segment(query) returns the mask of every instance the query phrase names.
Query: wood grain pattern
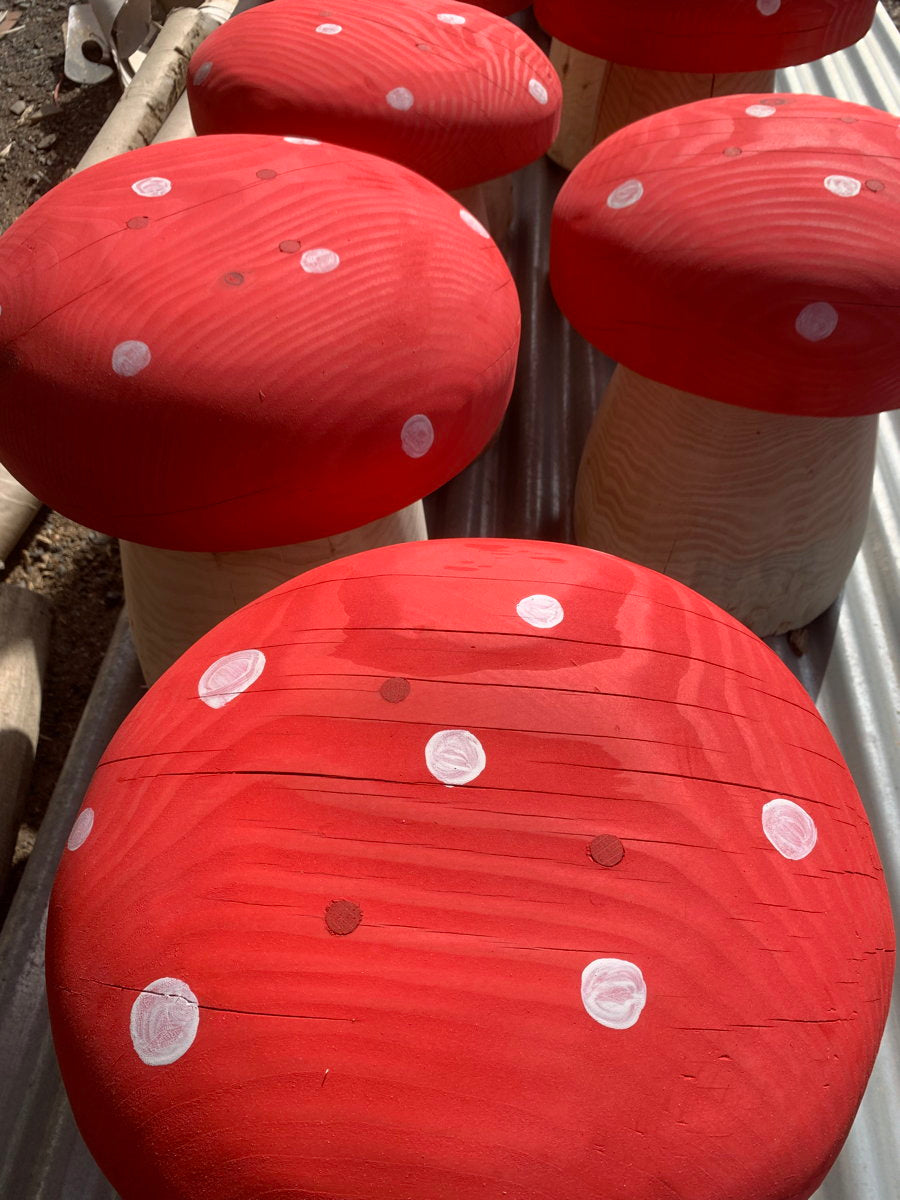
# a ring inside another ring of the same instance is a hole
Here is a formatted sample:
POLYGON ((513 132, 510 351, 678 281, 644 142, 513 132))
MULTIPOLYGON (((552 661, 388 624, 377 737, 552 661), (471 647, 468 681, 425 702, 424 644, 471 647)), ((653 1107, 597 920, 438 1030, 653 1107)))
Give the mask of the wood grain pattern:
POLYGON ((838 595, 862 541, 869 506, 878 417, 818 419, 763 413, 709 400, 654 383, 620 366, 614 374, 586 442, 576 487, 575 510, 576 535, 581 544, 622 556, 678 579, 714 601, 762 637, 802 627, 826 609, 838 595))
POLYGON ((894 954, 888 897, 864 810, 838 750, 802 686, 750 631, 675 581, 606 555, 562 544, 474 540, 423 542, 371 551, 307 573, 235 614, 190 649, 137 706, 104 754, 55 882, 47 933, 48 992, 55 1042, 76 1117, 91 1149, 123 1200, 486 1200, 563 1200, 592 1195, 628 1200, 807 1200, 835 1156, 858 1104, 886 1016, 894 954), (623 857, 604 866, 590 856, 597 839, 621 841, 623 857))
POLYGON ((654 114, 607 137, 572 172, 555 202, 551 230, 550 279, 556 301, 576 330, 609 357, 646 376, 695 394, 764 411, 833 417, 858 416, 896 407, 900 393, 900 182, 900 145, 896 116, 865 106, 810 94, 718 96, 654 114))
POLYGON ((587 53, 615 62, 648 69, 698 73, 756 71, 810 62, 850 45, 864 35, 872 22, 877 0, 677 0, 642 0, 625 3, 620 0, 535 0, 535 16, 546 31, 556 38, 587 53))
POLYGON ((463 218, 459 204, 438 187, 394 162, 340 146, 278 137, 231 135, 174 140, 119 156, 64 181, 29 209, 0 239, 0 276, 5 277, 0 334, 0 458, 30 491, 74 520, 121 538, 177 550, 235 551, 323 538, 400 510, 455 476, 479 454, 497 429, 512 391, 520 329, 519 297, 507 266, 493 242, 463 218), (91 454, 80 451, 89 430, 91 454))
POLYGON ((775 83, 775 70, 732 73, 707 74, 653 70, 610 62, 590 55, 554 40, 551 46, 550 58, 563 83, 563 109, 559 133, 548 154, 558 165, 570 170, 587 155, 594 146, 624 126, 660 111, 714 96, 735 94, 773 92, 775 83))
POLYGON ((427 531, 422 501, 353 531, 310 542, 255 551, 211 553, 163 550, 125 541, 120 546, 126 603, 133 638, 145 679, 152 684, 188 647, 233 612, 295 576, 323 564, 374 547, 427 539, 427 531))
POLYGON ((13 855, 39 732, 42 681, 47 658, 50 624, 50 609, 45 599, 23 588, 3 584, 0 588, 0 892, 4 886, 13 855))
POLYGON ((244 132, 306 136, 353 147, 400 162, 447 190, 471 186, 516 170, 542 156, 554 138, 559 122, 562 89, 546 55, 524 31, 485 8, 452 0, 441 9, 428 0, 392 0, 387 11, 382 0, 330 0, 325 10, 317 0, 276 0, 239 14, 210 36, 191 60, 187 89, 194 123, 198 134, 244 132))

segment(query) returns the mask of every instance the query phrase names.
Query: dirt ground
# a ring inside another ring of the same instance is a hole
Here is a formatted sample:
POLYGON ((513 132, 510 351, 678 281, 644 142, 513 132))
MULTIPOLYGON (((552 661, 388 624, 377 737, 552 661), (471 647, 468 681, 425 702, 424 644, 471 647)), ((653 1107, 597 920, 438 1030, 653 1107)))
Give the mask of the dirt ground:
MULTIPOLYGON (((37 518, 0 579, 45 594, 53 605, 53 623, 37 758, 16 853, 16 865, 5 897, 0 897, 1 915, 23 868, 122 603, 122 589, 116 542, 46 510, 37 518)), ((0 0, 0 230, 71 171, 120 95, 117 81, 81 88, 63 78, 63 28, 67 13, 67 0, 0 0)), ((886 0, 886 6, 900 27, 900 0, 886 0)))

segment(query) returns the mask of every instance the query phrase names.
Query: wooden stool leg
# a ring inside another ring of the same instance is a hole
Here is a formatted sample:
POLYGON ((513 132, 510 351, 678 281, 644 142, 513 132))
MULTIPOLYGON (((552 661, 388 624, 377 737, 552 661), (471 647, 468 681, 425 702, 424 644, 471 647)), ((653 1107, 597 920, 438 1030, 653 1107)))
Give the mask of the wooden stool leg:
POLYGON ((827 608, 838 595, 861 542, 867 517, 874 466, 877 417, 811 418, 762 413, 704 399, 650 381, 620 366, 616 370, 587 439, 576 486, 575 519, 577 541, 669 574, 721 605, 762 637, 804 626, 827 608))
POLYGON ((599 142, 627 124, 665 109, 718 95, 770 92, 774 90, 775 74, 773 70, 739 73, 703 74, 649 70, 611 63, 576 50, 553 40, 550 57, 563 83, 563 113, 560 131, 548 155, 560 165, 570 170, 599 142))
POLYGON ((424 511, 420 501, 407 508, 359 528, 330 538, 254 551, 219 553, 162 550, 124 541, 120 543, 126 602, 138 657, 148 684, 160 676, 190 645, 227 616, 264 593, 303 572, 330 561, 374 547, 427 539, 424 511))

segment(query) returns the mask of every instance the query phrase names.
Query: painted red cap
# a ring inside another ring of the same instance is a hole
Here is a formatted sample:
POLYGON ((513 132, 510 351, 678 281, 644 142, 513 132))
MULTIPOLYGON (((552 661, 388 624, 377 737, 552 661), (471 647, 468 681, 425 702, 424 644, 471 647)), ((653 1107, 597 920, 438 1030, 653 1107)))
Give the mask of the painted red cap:
POLYGON ((513 385, 520 321, 516 288, 503 258, 478 222, 440 189, 397 164, 353 150, 296 139, 244 135, 168 142, 112 159, 64 182, 28 210, 0 240, 0 390, 4 398, 0 460, 42 500, 86 525, 132 541, 174 549, 241 550, 323 537, 369 522, 432 492, 475 458, 499 425, 513 385))
POLYGON ((561 85, 547 57, 520 28, 484 9, 452 0, 391 0, 388 11, 383 0, 330 0, 326 11, 317 0, 276 0, 230 19, 203 42, 191 59, 188 87, 192 117, 198 133, 248 132, 307 135, 398 160, 446 189, 459 189, 507 174, 539 158, 550 146, 560 125, 561 85))
POLYGON ((569 46, 617 63, 650 69, 692 72, 733 72, 778 68, 812 61, 855 43, 867 33, 875 14, 876 0, 675 0, 535 0, 535 14, 543 28, 569 46))
POLYGON ((650 379, 706 397, 759 410, 817 416, 857 416, 895 407, 900 396, 900 129, 897 118, 882 111, 814 95, 739 95, 710 99, 662 112, 624 128, 596 147, 568 178, 554 209, 551 242, 551 283, 559 305, 577 330, 604 353, 650 379))
POLYGON ((48 991, 56 1049, 77 1120, 91 1150, 123 1200, 249 1200, 266 1195, 418 1200, 571 1200, 578 1195, 660 1200, 661 1192, 694 1200, 806 1200, 842 1145, 872 1065, 888 1008, 894 953, 889 903, 872 835, 846 765, 805 691, 765 645, 717 607, 673 580, 591 550, 558 544, 463 540, 390 546, 311 571, 226 620, 181 658, 138 705, 108 748, 72 830, 52 898, 47 944, 48 991), (592 848, 619 840, 624 853, 593 857, 592 848))

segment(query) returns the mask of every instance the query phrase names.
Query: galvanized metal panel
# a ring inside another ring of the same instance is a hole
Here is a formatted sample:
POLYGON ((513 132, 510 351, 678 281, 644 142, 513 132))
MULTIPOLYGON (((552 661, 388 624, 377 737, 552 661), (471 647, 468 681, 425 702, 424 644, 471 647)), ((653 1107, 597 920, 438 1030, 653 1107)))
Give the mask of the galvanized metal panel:
MULTIPOLYGON (((516 186, 521 217, 510 241, 509 258, 520 289, 525 319, 517 388, 504 428, 478 462, 427 502, 433 536, 505 536, 571 540, 571 498, 580 449, 613 365, 573 334, 553 303, 546 280, 546 235, 550 208, 564 174, 547 161, 522 172, 516 186)), ((71 822, 102 748, 139 693, 137 667, 122 625, 112 643, 0 941, 0 1196, 5 1200, 115 1200, 74 1127, 53 1057, 43 992, 43 923, 53 872, 71 822)), ((869 813, 897 911, 900 892, 900 749, 898 742, 900 618, 900 415, 883 417, 872 510, 865 542, 839 604, 811 626, 806 651, 800 658, 782 637, 770 643, 816 699, 849 764, 869 813)), ((895 1003, 875 1071, 848 1143, 815 1200, 896 1200, 900 1195, 900 1005, 895 1003)), ((900 112, 900 38, 882 9, 861 46, 813 65, 780 73, 781 89, 823 91, 900 112)))

